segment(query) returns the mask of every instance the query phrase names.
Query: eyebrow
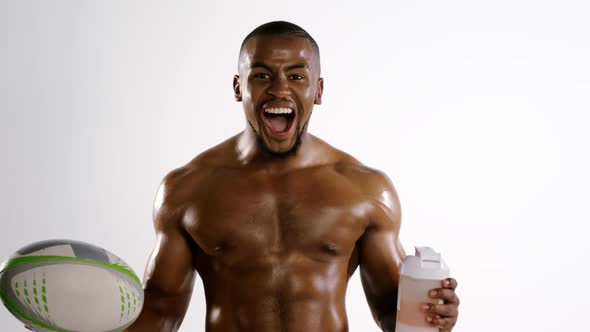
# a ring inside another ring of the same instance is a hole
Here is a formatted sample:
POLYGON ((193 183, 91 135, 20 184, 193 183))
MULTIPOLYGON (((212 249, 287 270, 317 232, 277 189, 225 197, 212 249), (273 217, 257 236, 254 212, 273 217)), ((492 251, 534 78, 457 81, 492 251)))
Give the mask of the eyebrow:
MULTIPOLYGON (((286 68, 287 70, 288 71, 296 69, 307 69, 308 67, 306 64, 302 63, 296 63, 298 64, 291 65, 286 68)), ((263 63, 257 62, 256 62, 251 65, 251 68, 263 68, 269 71, 272 71, 272 69, 267 65, 263 63)))
POLYGON ((306 64, 302 63, 298 63, 287 67, 287 70, 302 69, 307 69, 308 66, 306 64))
POLYGON ((251 65, 251 68, 263 68, 269 71, 272 71, 270 67, 262 63, 256 62, 251 65))

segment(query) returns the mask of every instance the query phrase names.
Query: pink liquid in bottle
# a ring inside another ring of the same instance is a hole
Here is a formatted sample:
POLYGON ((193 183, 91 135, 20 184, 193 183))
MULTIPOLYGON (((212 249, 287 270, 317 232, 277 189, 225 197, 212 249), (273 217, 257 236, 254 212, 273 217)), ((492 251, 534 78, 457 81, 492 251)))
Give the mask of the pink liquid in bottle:
POLYGON ((396 332, 439 332, 438 328, 432 327, 425 321, 426 315, 421 309, 421 306, 426 303, 440 303, 439 300, 431 299, 428 295, 428 291, 432 289, 441 287, 441 280, 449 277, 449 269, 442 259, 441 255, 428 247, 416 247, 416 252, 415 256, 407 256, 400 265, 400 280, 398 288, 398 300, 397 311, 396 332))

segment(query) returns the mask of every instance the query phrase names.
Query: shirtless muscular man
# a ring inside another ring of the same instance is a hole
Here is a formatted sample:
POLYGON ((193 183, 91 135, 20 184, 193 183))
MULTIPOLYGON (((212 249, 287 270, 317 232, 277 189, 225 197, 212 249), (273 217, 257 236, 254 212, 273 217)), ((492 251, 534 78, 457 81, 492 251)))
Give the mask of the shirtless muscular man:
MULTIPOLYGON (((306 131, 314 105, 321 104, 323 80, 320 76, 319 48, 311 36, 301 28, 288 22, 279 21, 261 25, 246 37, 240 50, 238 72, 233 81, 235 99, 242 103, 247 123, 244 131, 197 156, 186 165, 169 173, 163 180, 156 196, 154 211, 156 243, 145 271, 145 303, 139 318, 127 331, 148 332, 177 331, 186 312, 197 272, 202 279, 206 300, 206 332, 337 332, 348 331, 345 298, 348 280, 358 266, 367 301, 376 322, 383 331, 394 331, 399 273, 398 264, 406 256, 399 239, 400 221, 400 205, 393 186, 385 174, 370 168, 306 131)), ((440 288, 432 290, 430 296, 445 301, 440 305, 424 305, 424 320, 444 332, 451 331, 457 319, 459 300, 455 292, 457 282, 451 277, 443 281, 440 288)))

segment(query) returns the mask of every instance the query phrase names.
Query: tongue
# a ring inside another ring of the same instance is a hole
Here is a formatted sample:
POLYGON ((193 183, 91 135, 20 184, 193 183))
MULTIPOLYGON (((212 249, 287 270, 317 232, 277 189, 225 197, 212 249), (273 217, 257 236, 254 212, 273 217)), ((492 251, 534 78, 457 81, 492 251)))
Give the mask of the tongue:
POLYGON ((282 132, 286 130, 288 125, 288 121, 286 116, 278 115, 274 115, 276 116, 270 116, 268 119, 272 129, 276 132, 282 132))

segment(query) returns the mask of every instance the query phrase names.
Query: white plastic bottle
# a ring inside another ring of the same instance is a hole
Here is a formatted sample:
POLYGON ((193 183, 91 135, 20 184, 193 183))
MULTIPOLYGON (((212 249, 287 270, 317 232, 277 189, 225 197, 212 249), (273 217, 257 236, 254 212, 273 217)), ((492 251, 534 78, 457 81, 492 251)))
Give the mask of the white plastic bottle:
POLYGON ((442 303, 442 301, 430 298, 428 295, 429 290, 442 287, 441 280, 449 277, 450 270, 443 260, 440 254, 428 247, 415 247, 416 251, 415 256, 407 256, 400 265, 400 279, 398 289, 396 332, 439 332, 438 328, 432 327, 425 321, 426 315, 420 307, 425 303, 442 303))

